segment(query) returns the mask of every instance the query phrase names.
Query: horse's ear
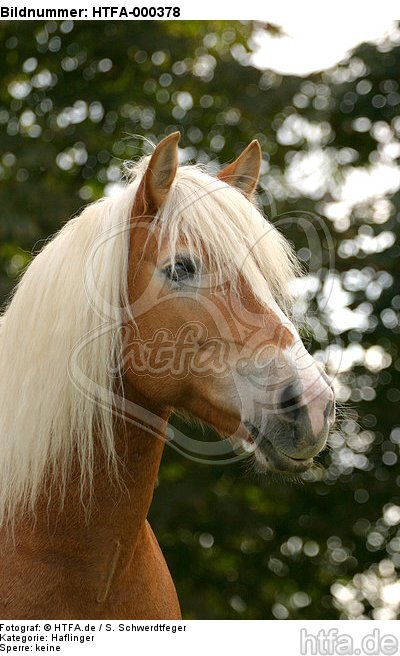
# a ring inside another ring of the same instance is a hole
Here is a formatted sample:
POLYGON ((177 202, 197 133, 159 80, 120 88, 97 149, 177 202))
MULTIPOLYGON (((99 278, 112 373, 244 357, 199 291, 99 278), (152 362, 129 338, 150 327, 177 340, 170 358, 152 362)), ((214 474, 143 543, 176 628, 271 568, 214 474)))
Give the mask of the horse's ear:
POLYGON ((157 145, 152 154, 149 163, 139 187, 134 205, 133 212, 136 216, 144 216, 142 215, 154 216, 165 200, 173 182, 176 174, 178 163, 178 144, 180 137, 180 133, 176 131, 167 136, 157 145))
POLYGON ((245 196, 249 197, 253 194, 258 182, 262 158, 261 148, 258 140, 253 140, 239 156, 235 161, 227 166, 219 172, 218 177, 221 180, 243 192, 245 196))

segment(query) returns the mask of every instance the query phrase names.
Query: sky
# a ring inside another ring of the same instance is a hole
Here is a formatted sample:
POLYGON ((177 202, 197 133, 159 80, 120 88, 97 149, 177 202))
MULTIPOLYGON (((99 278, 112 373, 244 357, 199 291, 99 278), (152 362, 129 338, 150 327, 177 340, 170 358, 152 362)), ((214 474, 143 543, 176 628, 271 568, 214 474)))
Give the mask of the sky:
POLYGON ((291 73, 301 75, 328 68, 332 66, 345 57, 346 53, 363 41, 373 41, 380 40, 395 30, 395 22, 386 16, 378 14, 360 14, 356 20, 346 18, 341 11, 316 15, 310 21, 310 13, 305 11, 301 14, 293 15, 289 11, 287 17, 281 17, 277 16, 276 21, 270 20, 281 26, 286 35, 275 39, 261 30, 254 40, 254 51, 253 63, 259 68, 270 68, 282 73, 291 73))

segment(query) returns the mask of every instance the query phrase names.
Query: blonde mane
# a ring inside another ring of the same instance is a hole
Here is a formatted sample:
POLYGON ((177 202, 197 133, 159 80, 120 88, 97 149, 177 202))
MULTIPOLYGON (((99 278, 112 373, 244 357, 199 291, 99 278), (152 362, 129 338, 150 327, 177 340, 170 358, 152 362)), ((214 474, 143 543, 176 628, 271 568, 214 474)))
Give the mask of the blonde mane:
MULTIPOLYGON (((98 437, 108 461, 111 474, 119 474, 113 431, 113 410, 115 389, 118 381, 109 375, 110 361, 114 367, 120 358, 119 328, 128 306, 127 276, 130 216, 136 192, 149 158, 144 158, 129 167, 129 182, 117 197, 106 198, 89 206, 77 217, 69 221, 32 261, 17 287, 10 303, 0 320, 0 522, 13 519, 18 510, 33 511, 46 475, 62 494, 74 457, 79 458, 82 490, 90 491, 95 459, 94 434, 98 437), (79 353, 79 366, 84 375, 86 394, 71 380, 68 372, 71 355, 83 339, 86 347, 79 353), (98 389, 103 390, 101 401, 98 397, 98 389)), ((287 283, 296 273, 296 261, 286 241, 255 207, 236 190, 208 175, 197 166, 184 166, 179 168, 167 201, 153 223, 162 236, 168 235, 172 257, 182 236, 187 248, 195 253, 205 252, 218 275, 233 280, 239 269, 257 296, 261 298, 267 281, 276 300, 287 312, 291 302, 287 283)))

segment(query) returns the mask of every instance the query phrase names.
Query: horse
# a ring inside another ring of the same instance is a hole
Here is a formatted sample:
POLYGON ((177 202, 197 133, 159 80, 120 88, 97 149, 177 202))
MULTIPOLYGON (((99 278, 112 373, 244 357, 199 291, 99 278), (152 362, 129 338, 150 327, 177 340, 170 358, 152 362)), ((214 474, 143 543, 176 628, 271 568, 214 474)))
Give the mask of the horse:
POLYGON ((184 413, 215 429, 233 452, 249 453, 259 470, 291 476, 307 471, 325 446, 335 411, 334 393, 328 378, 305 348, 291 317, 291 279, 301 274, 290 244, 260 211, 255 196, 262 160, 261 145, 255 140, 215 176, 197 164, 178 165, 178 131, 162 139, 150 154, 127 166, 127 181, 119 193, 96 201, 67 222, 30 262, 0 320, 0 616, 5 619, 180 619, 181 613, 173 580, 147 518, 172 412, 184 413), (164 355, 173 351, 173 363, 164 355))

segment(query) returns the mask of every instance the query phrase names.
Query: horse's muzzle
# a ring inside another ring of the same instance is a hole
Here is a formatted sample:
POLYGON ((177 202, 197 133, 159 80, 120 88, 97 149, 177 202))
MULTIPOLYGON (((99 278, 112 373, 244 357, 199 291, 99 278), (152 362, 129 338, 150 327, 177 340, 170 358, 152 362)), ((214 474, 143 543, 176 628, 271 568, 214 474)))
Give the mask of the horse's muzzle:
POLYGON ((268 413, 267 421, 263 421, 263 427, 257 426, 257 422, 244 422, 253 440, 255 454, 260 464, 264 464, 266 469, 282 472, 300 473, 305 471, 312 466, 314 458, 325 448, 329 432, 335 420, 335 404, 333 392, 328 385, 322 393, 306 404, 306 397, 298 384, 291 383, 278 391, 276 405, 273 413, 268 413))

